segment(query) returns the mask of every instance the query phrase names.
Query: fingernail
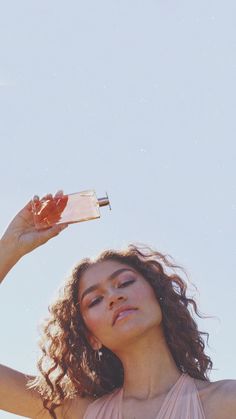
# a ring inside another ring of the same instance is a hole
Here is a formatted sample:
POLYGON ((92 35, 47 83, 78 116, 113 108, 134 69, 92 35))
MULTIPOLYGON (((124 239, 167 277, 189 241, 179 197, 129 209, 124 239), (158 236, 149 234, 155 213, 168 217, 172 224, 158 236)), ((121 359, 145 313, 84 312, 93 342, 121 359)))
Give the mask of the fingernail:
POLYGON ((63 195, 63 190, 60 190, 56 192, 55 196, 58 196, 63 195))

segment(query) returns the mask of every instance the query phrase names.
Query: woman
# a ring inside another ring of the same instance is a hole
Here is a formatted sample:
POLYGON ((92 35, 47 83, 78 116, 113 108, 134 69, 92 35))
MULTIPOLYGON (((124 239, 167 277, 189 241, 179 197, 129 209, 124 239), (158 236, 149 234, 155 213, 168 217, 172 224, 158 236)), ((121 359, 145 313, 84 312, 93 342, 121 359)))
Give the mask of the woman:
MULTIPOLYGON (((198 331, 196 323, 190 314, 189 307, 193 307, 195 313, 199 315, 195 301, 186 297, 186 284, 175 272, 176 267, 167 257, 149 248, 131 245, 126 249, 119 251, 107 250, 95 259, 84 259, 74 269, 62 293, 50 310, 50 316, 45 324, 41 345, 43 354, 38 364, 40 373, 38 377, 30 377, 2 365, 0 371, 0 409, 31 418, 106 419, 232 419, 236 419, 236 380, 209 381, 208 373, 212 367, 212 362, 204 352, 203 332, 198 331)), ((59 225, 40 231, 35 231, 32 213, 32 205, 30 201, 16 216, 10 224, 0 242, 0 279, 1 281, 21 257, 60 233, 68 225, 59 225)))

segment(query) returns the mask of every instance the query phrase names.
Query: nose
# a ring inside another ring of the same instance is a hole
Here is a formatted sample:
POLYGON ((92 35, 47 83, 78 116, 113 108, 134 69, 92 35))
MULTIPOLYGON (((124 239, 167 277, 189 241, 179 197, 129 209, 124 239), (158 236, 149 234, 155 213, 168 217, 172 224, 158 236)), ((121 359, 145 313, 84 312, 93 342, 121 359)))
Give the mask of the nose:
POLYGON ((120 302, 127 299, 121 292, 116 289, 117 290, 112 290, 109 292, 108 299, 108 304, 109 308, 111 308, 118 302, 120 302))

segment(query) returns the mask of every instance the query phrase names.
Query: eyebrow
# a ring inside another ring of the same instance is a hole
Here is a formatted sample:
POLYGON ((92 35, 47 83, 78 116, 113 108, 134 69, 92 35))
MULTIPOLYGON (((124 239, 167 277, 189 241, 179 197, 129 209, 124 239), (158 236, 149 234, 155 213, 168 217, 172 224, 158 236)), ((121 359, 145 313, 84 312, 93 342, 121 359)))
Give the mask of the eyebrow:
MULTIPOLYGON (((131 269, 127 268, 122 268, 115 271, 109 276, 108 276, 107 280, 112 280, 120 274, 125 271, 130 271, 135 272, 131 269)), ((99 288, 99 284, 95 284, 89 287, 83 292, 81 297, 80 302, 81 303, 84 297, 88 294, 99 288)))

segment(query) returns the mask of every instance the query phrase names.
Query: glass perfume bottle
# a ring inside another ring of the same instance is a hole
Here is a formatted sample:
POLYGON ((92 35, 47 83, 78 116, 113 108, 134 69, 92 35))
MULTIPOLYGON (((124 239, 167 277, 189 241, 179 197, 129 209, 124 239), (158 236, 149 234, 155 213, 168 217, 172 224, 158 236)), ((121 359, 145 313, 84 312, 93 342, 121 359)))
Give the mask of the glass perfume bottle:
POLYGON ((111 210, 109 199, 107 193, 105 197, 97 198, 94 190, 86 190, 81 192, 65 195, 61 195, 49 198, 45 197, 40 200, 32 202, 32 208, 35 226, 37 230, 48 228, 56 224, 67 223, 69 224, 100 218, 100 207, 109 205, 111 210))

